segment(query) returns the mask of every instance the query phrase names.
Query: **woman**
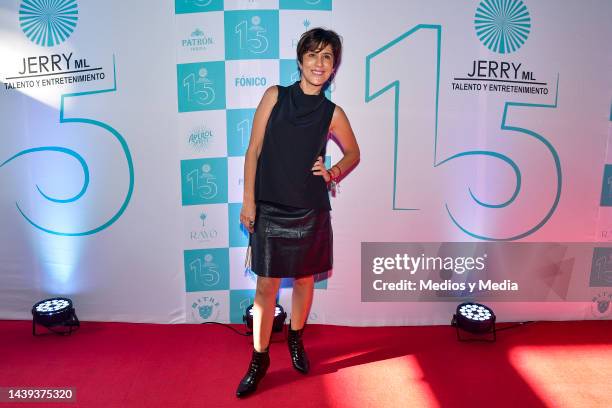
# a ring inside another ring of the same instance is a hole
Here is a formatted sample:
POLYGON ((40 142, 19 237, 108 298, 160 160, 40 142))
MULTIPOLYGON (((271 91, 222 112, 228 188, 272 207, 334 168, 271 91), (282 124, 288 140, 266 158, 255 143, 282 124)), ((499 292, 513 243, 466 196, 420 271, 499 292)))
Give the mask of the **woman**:
POLYGON ((309 363, 302 342, 302 332, 311 306, 314 290, 314 275, 330 270, 332 266, 332 236, 328 184, 332 186, 358 162, 360 153, 352 129, 343 110, 324 97, 324 91, 341 61, 341 40, 334 31, 317 28, 304 32, 297 46, 297 56, 301 79, 289 87, 273 86, 266 90, 255 113, 250 142, 245 157, 243 204, 239 220, 249 230, 252 253, 252 270, 258 276, 253 311, 253 331, 254 349, 248 371, 239 384, 236 394, 240 398, 254 392, 269 367, 268 347, 272 328, 277 294, 282 277, 294 277, 290 326, 288 330, 289 350, 294 368, 305 375, 309 369, 309 363), (323 163, 329 133, 333 134, 344 154, 343 158, 328 170, 323 163))

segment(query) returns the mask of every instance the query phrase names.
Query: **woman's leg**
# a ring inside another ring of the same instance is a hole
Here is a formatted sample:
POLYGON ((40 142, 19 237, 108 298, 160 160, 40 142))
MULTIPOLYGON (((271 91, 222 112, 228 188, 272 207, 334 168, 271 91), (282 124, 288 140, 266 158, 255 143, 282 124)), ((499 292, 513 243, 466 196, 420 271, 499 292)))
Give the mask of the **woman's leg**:
POLYGON ((292 311, 290 325, 288 332, 288 346, 293 365, 295 369, 304 374, 308 373, 309 369, 309 361, 305 351, 302 339, 303 328, 306 322, 312 302, 314 290, 314 277, 310 276, 302 278, 295 279, 294 282, 292 297, 292 311))
POLYGON ((253 309, 253 337, 254 347, 256 351, 261 352, 267 349, 269 344, 273 324, 274 314, 276 303, 276 297, 280 284, 280 278, 274 278, 258 276, 256 291, 253 309))
POLYGON ((312 303, 314 291, 314 276, 309 276, 305 277, 294 279, 292 298, 291 327, 292 330, 298 330, 302 329, 307 319, 312 303))
POLYGON ((275 304, 275 300, 280 284, 280 278, 257 277, 256 293, 253 308, 253 336, 254 348, 248 370, 240 382, 236 392, 237 397, 242 398, 256 391, 257 385, 265 375, 270 364, 268 349, 274 317, 275 304))

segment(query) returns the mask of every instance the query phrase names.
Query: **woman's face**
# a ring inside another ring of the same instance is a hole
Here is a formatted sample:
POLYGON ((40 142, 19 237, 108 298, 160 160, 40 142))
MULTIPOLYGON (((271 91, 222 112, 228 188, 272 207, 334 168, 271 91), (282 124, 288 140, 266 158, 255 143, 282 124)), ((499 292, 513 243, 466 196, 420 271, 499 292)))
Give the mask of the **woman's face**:
POLYGON ((321 49, 306 52, 302 57, 302 62, 299 66, 301 70, 303 79, 315 86, 323 86, 328 80, 332 74, 334 69, 334 60, 333 51, 330 44, 321 49))

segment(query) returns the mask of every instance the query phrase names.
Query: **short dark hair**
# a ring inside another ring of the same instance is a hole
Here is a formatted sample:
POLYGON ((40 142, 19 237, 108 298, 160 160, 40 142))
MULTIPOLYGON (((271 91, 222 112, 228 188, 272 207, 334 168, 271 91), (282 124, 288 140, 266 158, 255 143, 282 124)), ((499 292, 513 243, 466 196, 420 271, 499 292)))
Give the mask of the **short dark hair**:
POLYGON ((318 27, 309 30, 303 33, 298 43, 296 50, 297 54, 297 58, 301 65, 305 52, 316 51, 322 49, 329 45, 331 46, 334 59, 334 68, 338 67, 340 63, 342 51, 342 41, 340 37, 336 32, 318 27))

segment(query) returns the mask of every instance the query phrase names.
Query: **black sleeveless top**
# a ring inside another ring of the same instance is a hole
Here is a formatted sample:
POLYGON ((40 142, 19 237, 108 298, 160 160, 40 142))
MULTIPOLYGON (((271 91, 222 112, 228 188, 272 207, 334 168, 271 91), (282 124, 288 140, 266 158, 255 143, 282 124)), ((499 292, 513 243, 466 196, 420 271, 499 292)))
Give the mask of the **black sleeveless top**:
POLYGON ((297 82, 288 87, 278 86, 278 98, 267 123, 264 139, 257 166, 255 185, 255 196, 257 201, 266 201, 294 207, 312 209, 331 209, 326 184, 322 176, 313 175, 311 169, 318 156, 325 158, 327 137, 335 105, 325 97, 323 91, 318 95, 305 95, 297 82))

